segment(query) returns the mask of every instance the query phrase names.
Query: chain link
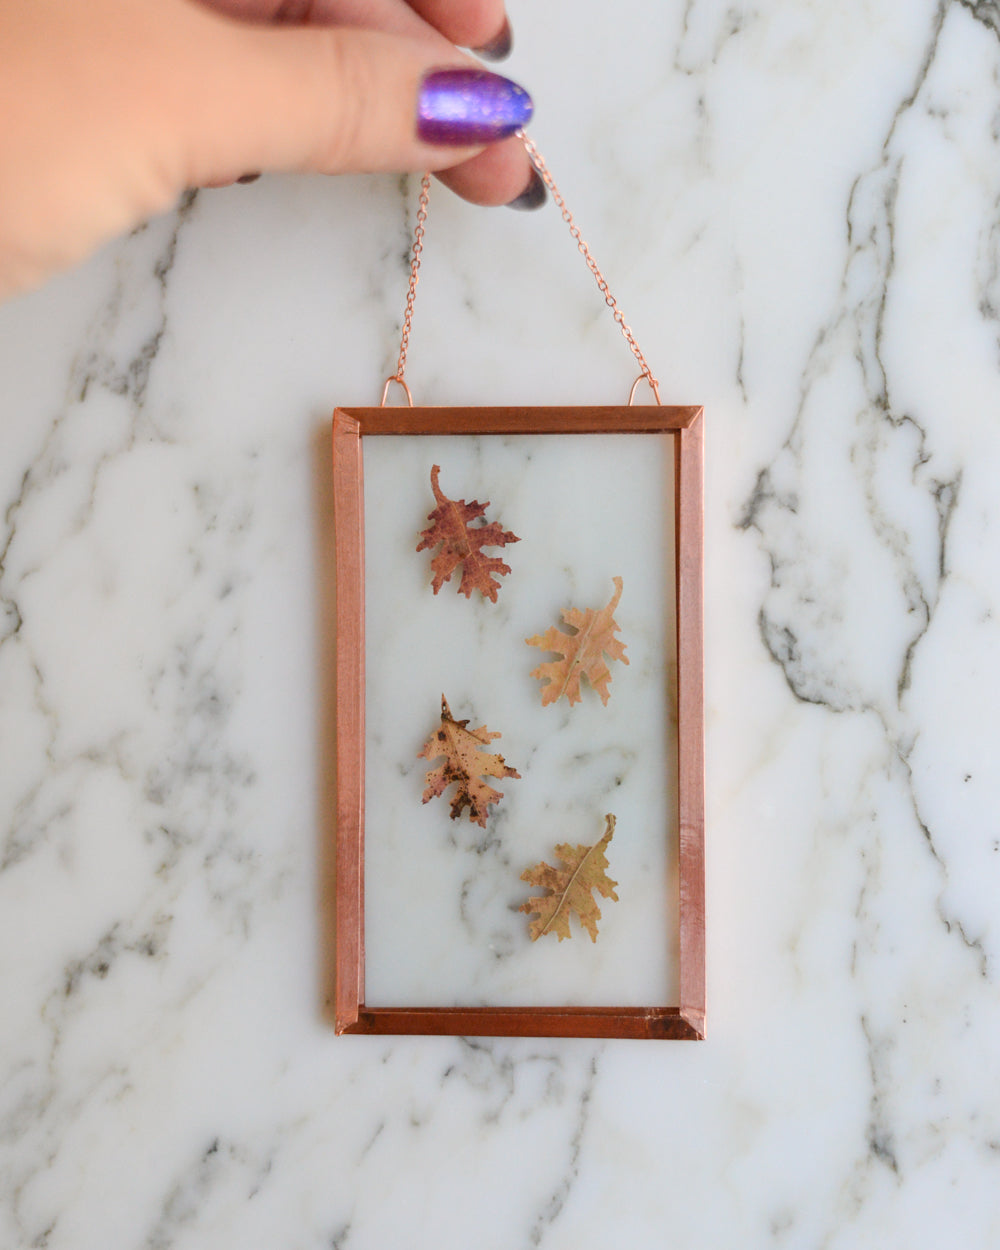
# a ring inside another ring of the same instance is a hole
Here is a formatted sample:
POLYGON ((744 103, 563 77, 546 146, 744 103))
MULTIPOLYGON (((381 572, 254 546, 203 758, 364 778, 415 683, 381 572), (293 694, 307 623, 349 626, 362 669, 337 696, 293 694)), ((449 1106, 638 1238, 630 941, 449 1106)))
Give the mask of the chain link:
MULTIPOLYGON (((660 401, 659 385, 622 312, 559 190, 538 148, 522 129, 516 132, 531 161, 552 197, 612 314, 641 369, 641 374, 633 386, 630 398, 631 404, 638 383, 645 377, 659 405, 660 401)), ((413 240, 409 282, 396 372, 386 382, 382 400, 384 407, 390 383, 396 382, 403 387, 412 406, 412 399, 404 379, 406 360, 422 255, 430 187, 430 174, 425 174, 421 180, 416 223, 413 240)))
MULTIPOLYGON (((409 282, 402 330, 400 347, 395 374, 386 383, 394 381, 405 387, 404 376, 416 291, 419 280, 419 274, 427 214, 430 185, 430 173, 425 173, 421 180, 415 229, 413 238, 409 282)), ((383 393, 384 406, 386 392, 383 393)))
POLYGON ((611 292, 607 281, 595 260, 551 174, 544 159, 532 139, 522 130, 517 130, 517 136, 521 141, 534 167, 545 184, 569 231, 595 280, 602 295, 641 369, 641 377, 645 377, 658 403, 660 403, 659 384, 622 313, 617 301, 611 292))

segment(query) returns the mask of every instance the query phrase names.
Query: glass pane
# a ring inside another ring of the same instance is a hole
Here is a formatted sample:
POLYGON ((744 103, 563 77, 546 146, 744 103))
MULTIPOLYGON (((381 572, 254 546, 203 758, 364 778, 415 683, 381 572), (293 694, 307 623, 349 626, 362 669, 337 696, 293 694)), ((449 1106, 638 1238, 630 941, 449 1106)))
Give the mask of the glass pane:
POLYGON ((365 437, 366 629, 366 1002, 367 1006, 465 1006, 659 1005, 677 1003, 676 755, 673 438, 667 435, 365 437), (620 901, 597 899, 602 915, 596 944, 572 918, 572 939, 528 938, 529 916, 517 911, 533 891, 519 875, 542 860, 556 865, 556 843, 592 844, 602 837, 608 811, 618 819, 607 857, 620 901), (458 594, 459 571, 433 595, 430 551, 415 550, 434 504, 429 475, 440 465, 440 489, 451 499, 490 501, 485 518, 519 535, 520 542, 489 551, 510 564, 496 602, 458 594), (525 638, 562 625, 562 608, 600 609, 612 598, 616 575, 624 581, 616 617, 630 664, 614 663, 607 707, 584 679, 581 703, 541 704, 541 687, 531 669, 558 656, 526 645, 525 638), (489 782, 503 793, 483 828, 464 815, 452 821, 448 794, 421 804, 429 762, 417 755, 438 726, 442 693, 454 716, 503 735, 490 745, 521 777, 489 782))

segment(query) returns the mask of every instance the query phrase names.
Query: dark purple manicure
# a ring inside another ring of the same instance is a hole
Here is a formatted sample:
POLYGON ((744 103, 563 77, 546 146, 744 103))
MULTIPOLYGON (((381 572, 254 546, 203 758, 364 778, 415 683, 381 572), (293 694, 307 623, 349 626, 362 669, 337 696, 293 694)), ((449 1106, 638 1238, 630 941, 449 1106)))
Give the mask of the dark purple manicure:
POLYGON ((524 89, 504 77, 481 70, 467 69, 446 69, 432 72, 423 80, 418 99, 418 136, 422 141, 437 145, 463 146, 488 143, 504 138, 527 124, 533 113, 532 99, 524 89))
POLYGON ((509 21, 505 18, 503 26, 498 34, 488 43, 473 49, 476 55, 486 60, 493 61, 499 61, 508 57, 512 49, 512 33, 509 21))
POLYGON ((541 207, 547 200, 546 185, 536 169, 531 167, 529 183, 519 195, 507 203, 506 207, 521 211, 530 211, 541 207))

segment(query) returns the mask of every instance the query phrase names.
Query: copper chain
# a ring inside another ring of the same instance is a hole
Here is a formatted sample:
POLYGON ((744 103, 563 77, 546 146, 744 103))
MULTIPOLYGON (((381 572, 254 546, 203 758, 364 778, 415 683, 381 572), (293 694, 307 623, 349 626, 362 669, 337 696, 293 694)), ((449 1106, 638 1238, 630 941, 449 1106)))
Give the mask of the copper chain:
POLYGON ((425 173, 421 180, 415 229, 411 251, 411 260, 409 282, 398 358, 395 373, 386 380, 381 404, 385 405, 390 383, 397 382, 404 390, 412 407, 412 397, 404 379, 406 361, 420 267, 428 205, 430 185, 430 173, 425 173))
POLYGON ((523 130, 518 130, 517 135, 521 140, 533 165, 543 180, 587 265, 631 350, 641 369, 641 378, 645 376, 659 404, 659 385, 622 312, 605 279, 562 196, 541 154, 535 144, 523 130))
MULTIPOLYGON (((559 190, 537 146, 522 129, 515 132, 523 144, 531 162, 544 182, 598 286, 641 370, 630 395, 631 402, 639 382, 645 377, 659 405, 660 401, 659 385, 622 312, 559 190)), ((430 186, 430 174, 425 174, 422 178, 412 250, 409 283, 396 373, 386 380, 382 401, 384 406, 390 384, 395 381, 403 388, 412 407, 412 397, 404 378, 408 346, 422 254, 430 186)))

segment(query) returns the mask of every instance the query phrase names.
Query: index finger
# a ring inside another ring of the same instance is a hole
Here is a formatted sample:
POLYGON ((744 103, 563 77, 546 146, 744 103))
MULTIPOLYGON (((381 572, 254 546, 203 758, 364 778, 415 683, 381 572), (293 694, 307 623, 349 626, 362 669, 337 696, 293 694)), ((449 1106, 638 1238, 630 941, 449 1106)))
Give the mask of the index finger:
POLYGON ((210 7, 234 17, 271 23, 302 25, 346 24, 418 38, 439 35, 454 45, 471 48, 497 60, 510 51, 511 38, 503 0, 204 0, 210 7))
MULTIPOLYGON (((490 21, 500 21, 499 41, 493 37, 492 57, 499 57, 511 46, 503 0, 201 0, 209 7, 232 17, 259 22, 319 26, 341 25, 381 31, 421 41, 439 49, 444 64, 455 58, 455 39, 467 40, 482 55, 489 54, 477 40, 490 40, 490 21)), ((495 144, 469 162, 461 162, 437 174, 457 195, 475 204, 496 205, 518 201, 518 207, 536 207, 545 199, 540 185, 534 176, 527 156, 518 143, 495 144)))

